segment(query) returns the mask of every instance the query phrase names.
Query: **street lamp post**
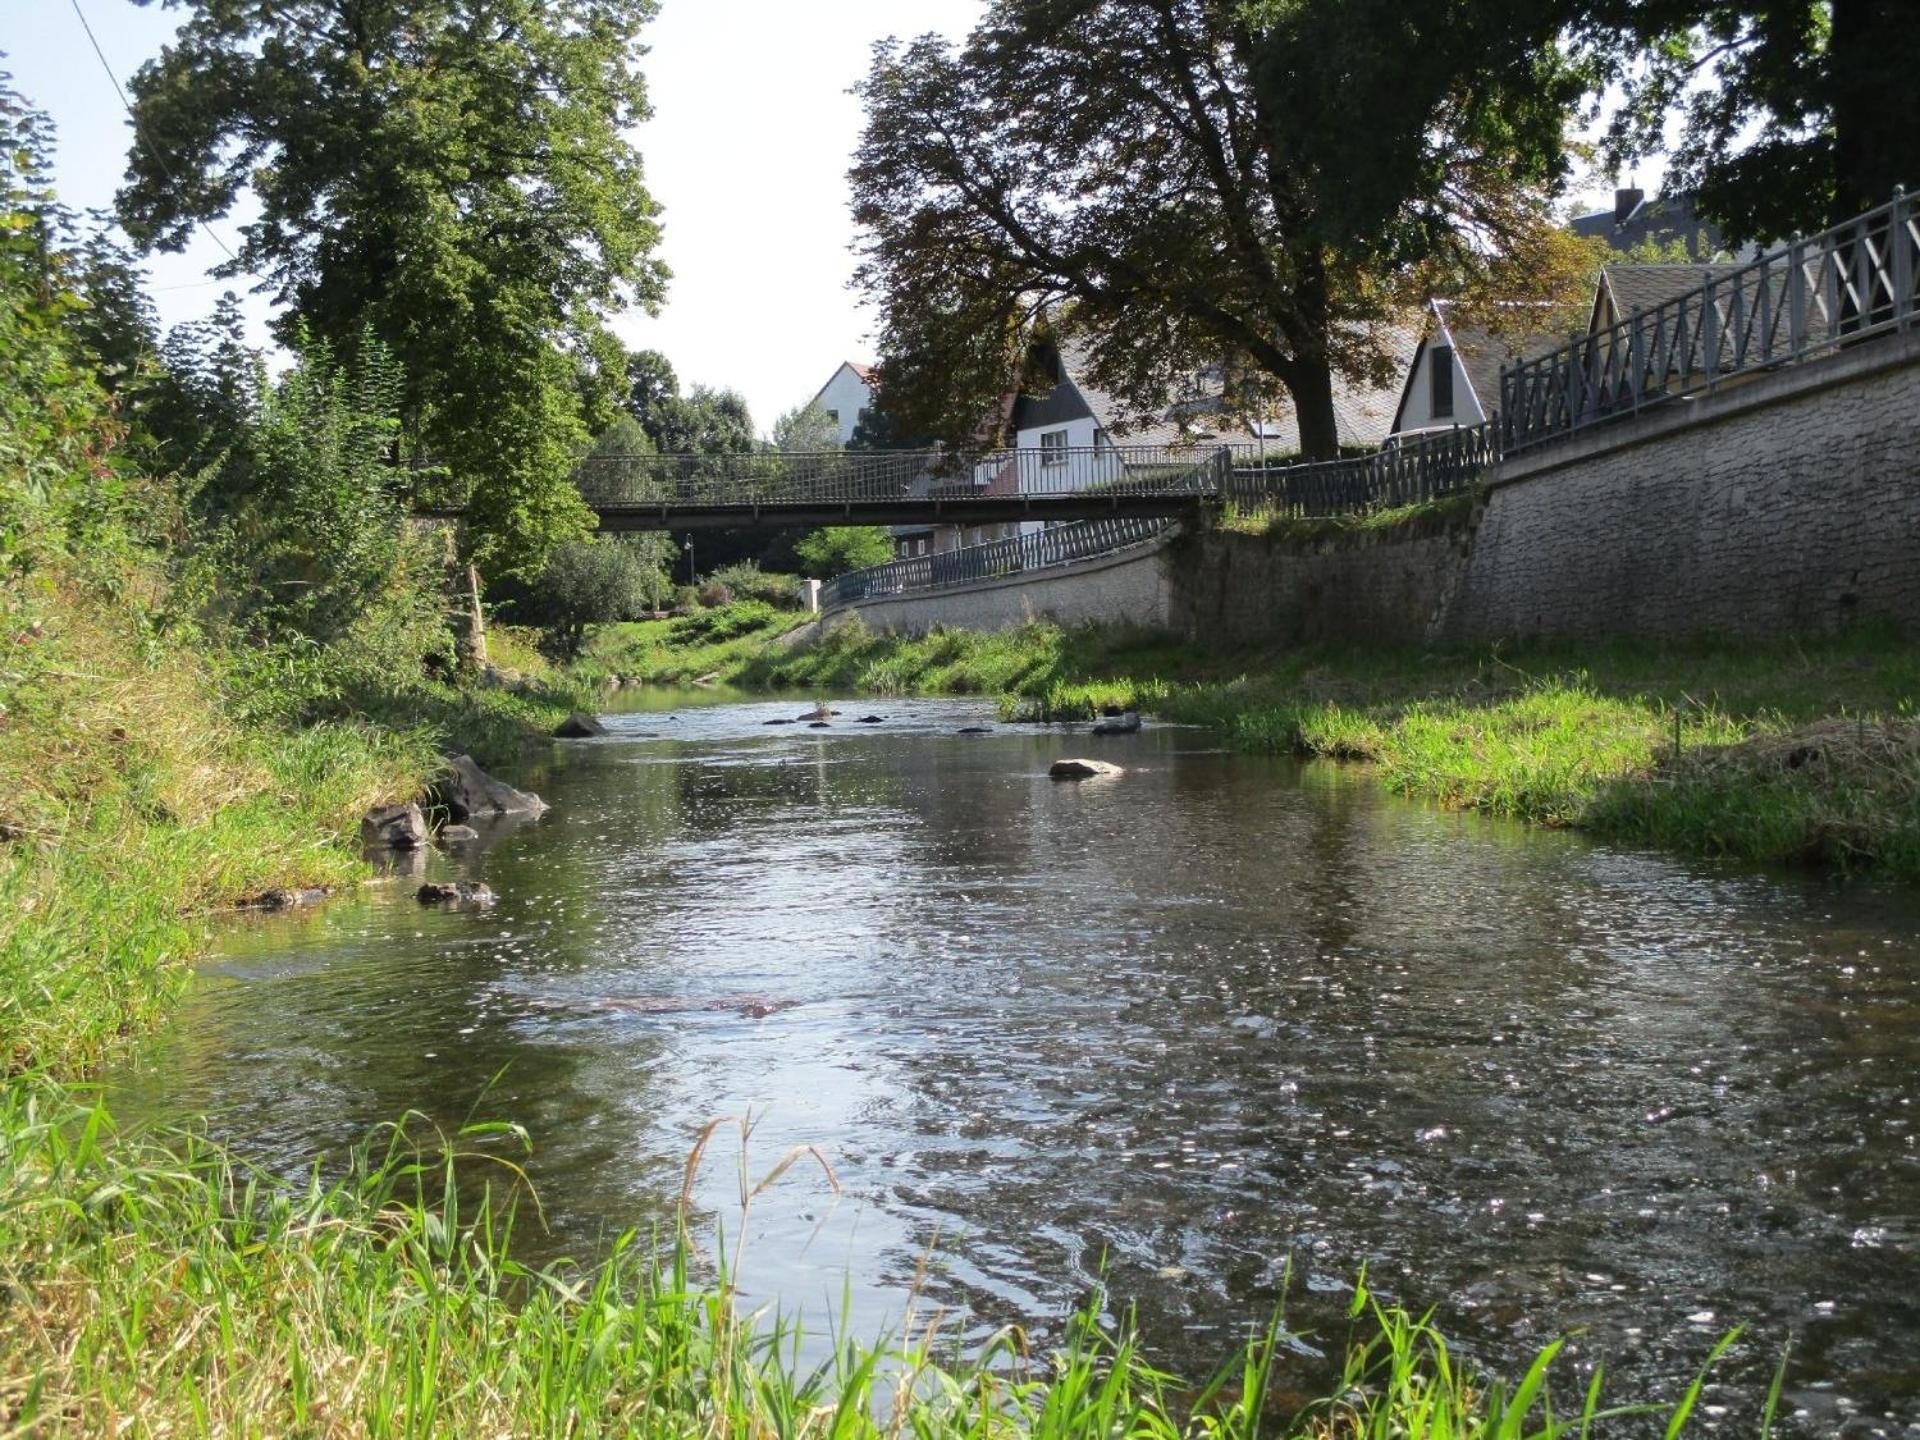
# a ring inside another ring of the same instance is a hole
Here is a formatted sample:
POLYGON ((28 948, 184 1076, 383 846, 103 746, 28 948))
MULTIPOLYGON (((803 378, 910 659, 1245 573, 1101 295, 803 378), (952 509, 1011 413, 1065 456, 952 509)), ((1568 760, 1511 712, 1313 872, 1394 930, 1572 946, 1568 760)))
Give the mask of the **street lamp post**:
POLYGON ((692 585, 698 583, 695 568, 695 556, 693 540, 690 536, 685 541, 683 547, 688 561, 688 584, 692 585))

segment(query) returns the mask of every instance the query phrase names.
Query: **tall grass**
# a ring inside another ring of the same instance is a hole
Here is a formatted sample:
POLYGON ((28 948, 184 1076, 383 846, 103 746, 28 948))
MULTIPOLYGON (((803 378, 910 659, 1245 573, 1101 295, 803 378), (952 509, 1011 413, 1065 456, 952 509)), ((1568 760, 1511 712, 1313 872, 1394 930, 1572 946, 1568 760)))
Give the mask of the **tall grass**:
MULTIPOLYGON (((900 1334, 868 1345, 841 1331, 809 1349, 796 1321, 738 1310, 725 1272, 697 1254, 685 1226, 665 1244, 628 1233, 601 1263, 528 1269, 513 1257, 514 1226, 538 1221, 516 1163, 522 1137, 508 1126, 475 1124, 450 1138, 396 1124, 356 1150, 338 1174, 280 1186, 190 1133, 158 1138, 118 1135, 107 1112, 53 1086, 16 1080, 0 1098, 0 1423, 13 1435, 629 1436, 634 1435, 1051 1440, 1297 1437, 1464 1440, 1581 1435, 1628 1410, 1605 1410, 1598 1381, 1572 1389, 1567 1419, 1554 1416, 1557 1346, 1548 1346, 1517 1384, 1505 1387, 1457 1359, 1428 1317, 1415 1318, 1358 1288, 1344 1374, 1327 1397, 1304 1403, 1275 1384, 1287 1332, 1276 1318, 1210 1376, 1190 1384, 1152 1364, 1129 1323, 1106 1324, 1097 1293, 1044 1345, 1016 1327, 961 1355, 911 1312, 900 1334)), ((1698 1387, 1671 1414, 1675 1435, 1686 1425, 1698 1387)))

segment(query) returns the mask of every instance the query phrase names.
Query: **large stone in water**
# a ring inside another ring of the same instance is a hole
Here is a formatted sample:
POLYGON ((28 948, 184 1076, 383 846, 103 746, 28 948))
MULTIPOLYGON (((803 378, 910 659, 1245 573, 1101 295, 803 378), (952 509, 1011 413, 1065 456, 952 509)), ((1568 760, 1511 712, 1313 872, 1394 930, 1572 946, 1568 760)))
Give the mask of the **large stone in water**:
POLYGON ((421 904, 463 905, 481 907, 493 905, 496 899, 494 892, 485 883, 463 880, 450 883, 424 883, 416 893, 421 904))
POLYGON ((416 804, 379 806, 367 812, 362 821, 362 842, 371 847, 404 850, 414 849, 426 844, 427 828, 420 807, 416 804))
POLYGON ((1096 736, 1108 736, 1135 733, 1141 729, 1141 720, 1137 712, 1126 712, 1122 715, 1103 718, 1092 727, 1091 733, 1096 736))
POLYGON ((608 731, 595 717, 581 712, 575 712, 559 725, 553 733, 556 738, 594 738, 606 736, 608 731))
POLYGON ((1089 758, 1069 757, 1053 762, 1048 775, 1055 780, 1077 780, 1121 775, 1122 767, 1106 762, 1089 758))
POLYGON ((457 755, 449 761, 452 772, 437 788, 441 799, 453 820, 463 822, 472 818, 511 815, 538 815, 550 808, 536 795, 518 790, 488 774, 467 755, 457 755))

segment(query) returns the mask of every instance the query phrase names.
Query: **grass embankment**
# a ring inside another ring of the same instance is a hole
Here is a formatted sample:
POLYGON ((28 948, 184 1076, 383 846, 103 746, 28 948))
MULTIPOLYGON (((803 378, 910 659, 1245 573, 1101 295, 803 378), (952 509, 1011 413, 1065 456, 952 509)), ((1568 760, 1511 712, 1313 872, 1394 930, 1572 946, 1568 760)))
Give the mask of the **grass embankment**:
POLYGON ((28 607, 8 615, 0 693, 0 1070, 84 1071, 120 1036, 145 1028, 164 1013, 198 948, 208 913, 278 890, 354 884, 368 872, 355 847, 359 817, 373 804, 417 794, 454 738, 484 759, 498 758, 563 712, 558 705, 508 694, 343 672, 317 692, 310 679, 249 669, 250 656, 218 654, 191 632, 167 634, 165 585, 131 569, 110 590, 55 573, 28 607))
POLYGON ((616 676, 626 683, 655 684, 685 684, 711 677, 725 682, 737 678, 766 654, 774 641, 811 619, 807 614, 748 599, 666 620, 629 622, 598 627, 570 672, 583 683, 597 686, 616 676))
POLYGON ((940 633, 918 638, 875 636, 849 624, 798 652, 763 647, 722 674, 735 683, 797 689, 998 695, 1006 717, 1072 719, 1119 706, 1216 726, 1239 748, 1370 762, 1393 792, 1446 805, 1697 853, 1920 878, 1920 646, 1887 628, 1772 640, 1553 642, 1440 652, 1319 650, 1218 656, 1158 635, 1111 629, 1064 630, 1040 625, 998 634, 940 633))

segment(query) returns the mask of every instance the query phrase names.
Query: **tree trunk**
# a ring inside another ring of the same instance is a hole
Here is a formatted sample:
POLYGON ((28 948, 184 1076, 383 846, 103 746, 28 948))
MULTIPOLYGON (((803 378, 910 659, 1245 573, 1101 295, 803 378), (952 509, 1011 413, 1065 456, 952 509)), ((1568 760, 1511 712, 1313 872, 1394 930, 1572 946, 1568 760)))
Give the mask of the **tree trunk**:
POLYGON ((1913 138, 1920 133, 1920 87, 1914 76, 1920 65, 1920 25, 1916 25, 1911 0, 1834 0, 1828 61, 1832 82, 1836 182, 1830 223, 1841 223, 1891 199, 1896 186, 1920 184, 1920 161, 1913 138))
POLYGON ((1329 460, 1338 458, 1340 445, 1334 404, 1331 369, 1325 362, 1302 359, 1289 367, 1282 378, 1294 402, 1302 457, 1309 460, 1329 460))

